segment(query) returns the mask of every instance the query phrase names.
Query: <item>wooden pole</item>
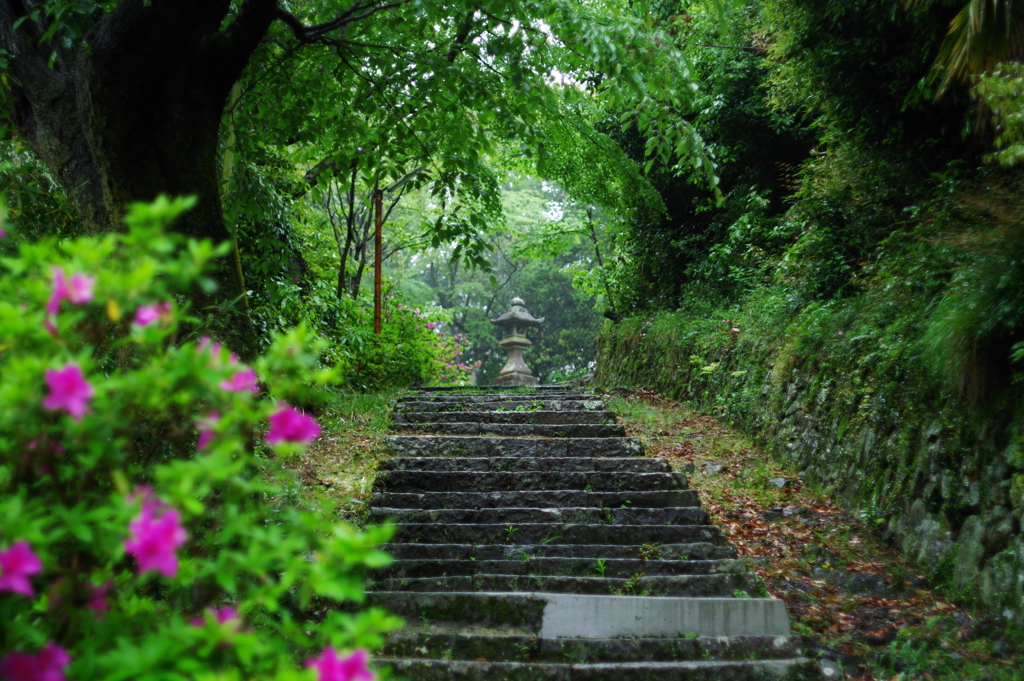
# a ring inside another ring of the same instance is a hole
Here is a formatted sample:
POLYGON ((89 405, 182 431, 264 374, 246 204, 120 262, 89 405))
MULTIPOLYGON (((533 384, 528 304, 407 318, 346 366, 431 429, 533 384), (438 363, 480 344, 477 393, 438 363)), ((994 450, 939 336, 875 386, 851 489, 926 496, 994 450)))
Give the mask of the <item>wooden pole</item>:
POLYGON ((379 188, 374 194, 375 212, 375 250, 374 261, 375 265, 374 274, 374 334, 381 335, 382 327, 381 317, 382 313, 382 227, 383 220, 382 201, 383 193, 379 188))

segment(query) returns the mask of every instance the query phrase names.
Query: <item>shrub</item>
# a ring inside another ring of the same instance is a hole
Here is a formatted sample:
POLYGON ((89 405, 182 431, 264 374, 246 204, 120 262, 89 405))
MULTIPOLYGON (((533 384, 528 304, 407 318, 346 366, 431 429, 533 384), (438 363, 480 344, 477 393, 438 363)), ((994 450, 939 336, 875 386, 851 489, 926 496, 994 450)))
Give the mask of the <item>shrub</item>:
MULTIPOLYGON (((362 600, 364 569, 390 560, 373 547, 390 535, 386 527, 362 532, 331 520, 331 506, 310 510, 289 505, 289 481, 282 471, 282 460, 299 453, 318 431, 317 422, 288 404, 300 404, 313 384, 331 377, 317 366, 321 344, 303 327, 275 336, 265 355, 248 368, 210 339, 196 337, 184 295, 195 287, 211 287, 203 269, 226 249, 166 234, 162 229, 192 201, 163 199, 130 207, 127 233, 59 242, 19 243, 16 255, 0 262, 0 675, 9 681, 32 679, 341 679, 338 651, 378 645, 381 631, 397 623, 379 611, 349 614, 333 607, 337 602, 362 600)), ((348 667, 362 669, 366 654, 357 650, 348 667)), ((17 235, 5 235, 9 253, 17 235)))

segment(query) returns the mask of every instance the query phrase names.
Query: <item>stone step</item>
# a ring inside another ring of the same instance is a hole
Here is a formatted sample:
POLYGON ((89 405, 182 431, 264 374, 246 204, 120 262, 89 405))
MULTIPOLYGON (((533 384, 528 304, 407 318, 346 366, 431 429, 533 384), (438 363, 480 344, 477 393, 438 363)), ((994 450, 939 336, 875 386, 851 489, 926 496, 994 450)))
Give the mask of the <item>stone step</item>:
POLYGON ((396 424, 396 430, 403 432, 428 433, 448 435, 492 435, 513 437, 532 436, 563 438, 586 438, 625 437, 625 428, 619 424, 564 424, 554 425, 550 424, 468 423, 436 423, 396 424))
POLYGON ((639 438, 598 438, 554 439, 534 437, 513 438, 478 436, 393 435, 386 438, 387 444, 395 456, 422 457, 588 457, 639 457, 643 455, 643 448, 639 438))
POLYGON ((637 662, 580 664, 515 662, 487 662, 456 660, 395 659, 386 661, 394 676, 414 681, 560 681, 809 681, 825 678, 818 662, 808 658, 781 660, 729 661, 637 662))
POLYGON ((381 462, 377 471, 470 472, 513 472, 530 471, 664 473, 673 471, 665 459, 645 458, 544 457, 525 457, 397 457, 381 462))
POLYGON ((508 399, 480 401, 453 400, 449 401, 405 401, 397 403, 397 411, 402 412, 459 411, 534 410, 538 409, 552 411, 580 411, 603 410, 607 407, 601 399, 594 397, 586 399, 564 399, 525 395, 517 399, 508 399))
POLYGON ((614 412, 603 411, 467 411, 445 412, 399 412, 395 414, 394 421, 395 426, 400 428, 410 424, 460 424, 469 423, 492 424, 536 424, 541 425, 616 424, 614 412))
POLYGON ((377 472, 372 489, 377 492, 439 492, 472 490, 480 492, 501 491, 577 490, 603 492, 682 490, 688 487, 686 476, 681 473, 647 473, 571 472, 539 471, 513 473, 457 471, 448 472, 394 471, 385 470, 377 472))
POLYGON ((502 491, 480 492, 434 492, 418 493, 378 492, 373 494, 371 501, 373 507, 432 509, 528 507, 533 508, 595 507, 613 509, 634 506, 647 508, 700 506, 700 502, 696 490, 675 490, 612 492, 589 492, 578 490, 502 491))
POLYGON ((534 636, 544 639, 572 638, 595 639, 632 637, 737 636, 790 636, 788 616, 783 601, 769 598, 704 598, 637 596, 612 596, 523 592, 496 593, 478 592, 415 592, 377 591, 367 593, 367 605, 382 608, 405 619, 409 626, 429 626, 432 630, 468 628, 492 630, 487 632, 534 636))
POLYGON ((495 574, 506 575, 543 575, 616 578, 628 579, 638 574, 649 576, 669 576, 693 574, 732 574, 748 572, 743 560, 651 560, 629 559, 595 559, 534 557, 524 554, 509 560, 451 560, 441 559, 419 560, 397 560, 389 566, 372 572, 373 579, 380 580, 391 578, 428 578, 435 577, 495 574))
POLYGON ((414 401, 443 402, 453 401, 476 402, 499 401, 513 401, 536 398, 545 399, 578 400, 588 400, 601 399, 593 393, 586 391, 566 389, 550 389, 546 390, 529 390, 505 392, 501 391, 475 391, 471 392, 463 391, 444 392, 436 391, 419 392, 400 400, 398 404, 414 401))
POLYGON ((500 561, 548 558, 564 558, 588 561, 595 564, 597 559, 614 560, 644 560, 651 562, 682 560, 700 560, 735 559, 737 554, 731 545, 706 542, 685 543, 653 545, 627 544, 602 545, 598 544, 513 544, 491 545, 428 543, 393 543, 380 545, 381 550, 390 554, 398 560, 500 561))
POLYGON ((538 508, 509 507, 494 509, 414 509, 373 506, 367 522, 378 524, 389 521, 400 524, 413 523, 493 524, 550 523, 632 525, 691 525, 708 523, 708 513, 700 507, 681 507, 600 509, 590 507, 538 508))
POLYGON ((369 580, 367 590, 423 592, 510 592, 533 591, 549 593, 570 594, 660 596, 711 597, 731 597, 739 590, 749 594, 757 591, 759 583, 755 574, 743 573, 634 576, 627 578, 584 576, 481 574, 420 578, 389 578, 369 580))
POLYGON ((389 635, 379 655, 386 657, 409 658, 449 658, 457 660, 470 660, 562 663, 569 661, 576 663, 658 661, 740 661, 796 658, 805 656, 808 641, 798 636, 678 637, 614 639, 543 639, 536 636, 441 632, 403 630, 389 635))
POLYGON ((527 543, 532 544, 611 544, 616 542, 645 544, 723 542, 721 531, 713 525, 581 525, 552 523, 507 525, 499 524, 456 524, 408 523, 398 527, 393 542, 477 544, 527 543))

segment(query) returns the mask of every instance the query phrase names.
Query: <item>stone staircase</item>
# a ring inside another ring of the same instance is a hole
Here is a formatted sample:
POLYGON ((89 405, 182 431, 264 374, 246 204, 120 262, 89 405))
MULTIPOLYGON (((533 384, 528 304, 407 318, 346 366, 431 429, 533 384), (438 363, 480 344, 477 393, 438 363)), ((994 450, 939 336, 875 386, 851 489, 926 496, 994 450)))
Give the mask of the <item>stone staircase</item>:
POLYGON ((406 618, 409 627, 390 636, 379 657, 397 677, 417 681, 642 681, 810 679, 839 678, 836 668, 805 656, 805 641, 791 636, 784 606, 778 599, 750 598, 762 588, 710 521, 684 476, 672 471, 665 460, 644 458, 640 441, 628 437, 601 400, 586 392, 537 387, 530 392, 426 390, 399 403, 389 445, 396 456, 382 464, 375 481, 370 522, 394 521, 399 527, 392 543, 382 547, 396 557, 393 565, 372 574, 370 602, 406 618))

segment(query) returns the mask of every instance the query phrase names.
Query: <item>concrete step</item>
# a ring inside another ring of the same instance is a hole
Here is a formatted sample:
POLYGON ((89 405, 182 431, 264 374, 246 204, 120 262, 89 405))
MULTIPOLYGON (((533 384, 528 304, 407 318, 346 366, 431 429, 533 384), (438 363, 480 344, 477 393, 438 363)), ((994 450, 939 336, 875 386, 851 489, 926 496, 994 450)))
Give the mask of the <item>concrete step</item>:
POLYGON ((577 424, 616 424, 614 412, 599 410, 594 411, 486 411, 422 412, 399 412, 395 414, 394 423, 396 427, 403 427, 407 424, 445 424, 468 423, 495 424, 543 424, 554 425, 577 424))
POLYGON ((510 507, 495 509, 408 509, 373 506, 368 522, 378 524, 389 520, 399 524, 414 523, 490 524, 553 523, 630 525, 691 525, 708 523, 708 513, 700 507, 629 508, 607 509, 581 507, 553 508, 534 508, 510 507))
POLYGON ((625 437, 624 426, 617 424, 517 424, 469 423, 436 423, 396 424, 396 430, 412 433, 430 433, 448 435, 490 435, 514 437, 533 436, 564 438, 584 438, 625 437))
POLYGON ((483 401, 452 400, 448 401, 418 401, 412 400, 399 402, 396 409, 400 412, 457 411, 535 410, 562 411, 579 411, 602 410, 606 408, 602 400, 594 397, 582 399, 561 399, 554 397, 522 395, 514 399, 494 399, 483 401))
POLYGON ((681 490, 688 488, 686 476, 681 473, 636 473, 528 471, 515 473, 454 471, 450 472, 424 472, 418 471, 385 470, 377 472, 372 489, 377 492, 439 492, 473 490, 478 492, 499 491, 576 490, 602 492, 681 490))
POLYGON ((710 542, 692 542, 686 543, 654 545, 622 544, 605 545, 595 544, 514 544, 492 545, 429 543, 393 543, 380 545, 381 550, 388 552, 398 560, 497 561, 568 558, 595 564, 597 559, 614 560, 645 560, 649 562, 684 560, 701 560, 734 559, 737 555, 735 549, 729 545, 710 542))
POLYGON ((453 457, 449 458, 433 457, 397 457, 381 462, 378 471, 389 471, 402 470, 409 471, 442 472, 462 471, 467 472, 510 472, 533 471, 578 472, 592 472, 667 473, 673 470, 665 459, 645 458, 542 457, 453 457))
POLYGON ((562 663, 569 661, 576 663, 658 661, 738 661, 803 658, 808 647, 806 639, 797 636, 680 637, 611 639, 543 639, 533 636, 442 632, 403 630, 389 635, 380 656, 403 658, 447 658, 459 660, 472 660, 562 663))
POLYGON ((543 575, 615 578, 629 579, 638 574, 649 576, 671 576, 691 574, 734 574, 748 572, 743 560, 661 560, 534 557, 524 554, 520 557, 512 555, 511 560, 451 560, 441 559, 419 560, 397 560, 389 566, 372 572, 372 578, 379 581, 388 578, 429 578, 436 577, 496 574, 503 575, 543 575))
POLYGON ((367 586, 368 590, 423 592, 512 592, 531 591, 566 594, 709 597, 731 597, 738 591, 753 593, 757 591, 758 583, 756 574, 742 573, 635 576, 624 578, 585 576, 477 574, 422 578, 398 578, 371 579, 367 586))
POLYGON ((512 438, 480 436, 393 435, 386 438, 386 442, 394 455, 410 457, 576 457, 638 457, 643 455, 643 447, 638 438, 596 438, 554 439, 535 437, 512 438))
POLYGON ((532 544, 612 544, 618 542, 635 544, 698 543, 723 541, 720 530, 712 525, 581 525, 550 523, 526 524, 458 524, 408 523, 398 527, 393 542, 477 544, 527 543, 532 544))
POLYGON ((512 662, 485 662, 457 660, 394 659, 386 661, 395 676, 415 681, 566 681, 810 681, 824 678, 819 663, 807 657, 786 660, 652 662, 597 663, 587 664, 512 662))
POLYGON ((697 491, 687 489, 671 490, 612 492, 569 490, 463 492, 422 492, 418 493, 378 492, 371 497, 372 507, 439 509, 471 508, 475 509, 517 507, 542 508, 591 507, 615 509, 634 506, 646 508, 700 506, 697 491))
POLYGON ((380 607, 404 618, 409 626, 428 626, 432 629, 488 629, 487 633, 535 636, 543 639, 576 638, 588 639, 705 636, 790 636, 789 622, 784 603, 780 600, 767 598, 708 598, 586 595, 533 592, 490 593, 486 592, 423 592, 378 591, 367 593, 368 606, 380 607))

